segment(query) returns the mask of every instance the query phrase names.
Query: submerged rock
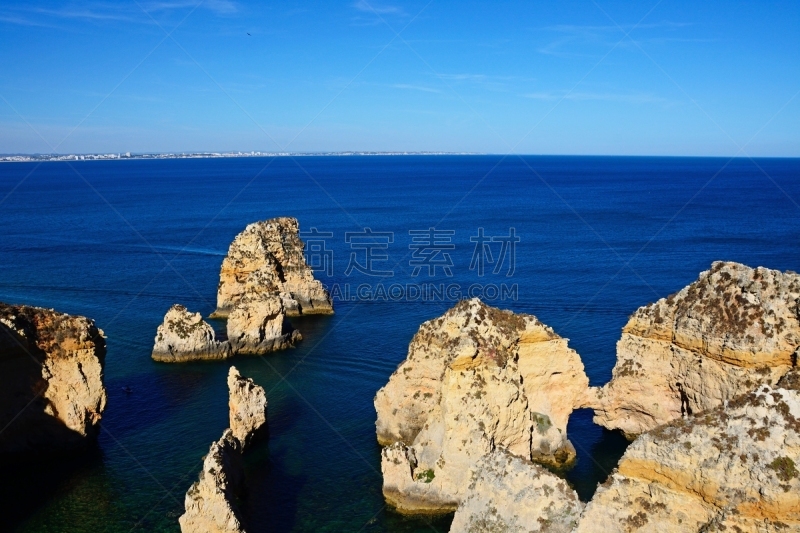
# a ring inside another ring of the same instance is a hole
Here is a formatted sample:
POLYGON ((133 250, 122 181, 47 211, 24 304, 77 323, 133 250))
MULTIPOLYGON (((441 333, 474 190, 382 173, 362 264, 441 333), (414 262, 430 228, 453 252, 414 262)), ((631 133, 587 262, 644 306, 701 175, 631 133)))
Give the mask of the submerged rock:
POLYGON ((288 323, 280 296, 263 296, 256 300, 246 300, 236 304, 228 317, 227 324, 227 332, 230 344, 234 353, 239 354, 262 355, 267 353, 292 347, 303 338, 300 333, 288 323))
POLYGON ((267 431, 267 401, 266 394, 263 388, 254 383, 252 379, 243 377, 235 367, 230 367, 227 381, 229 392, 229 423, 233 435, 244 449, 267 431))
POLYGON ((507 533, 532 533, 536 532, 559 533, 569 533, 576 527, 583 507, 576 494, 564 480, 541 467, 502 451, 497 450, 480 461, 464 498, 458 507, 451 526, 450 533, 500 532, 507 533))
POLYGON ((216 340, 215 333, 211 325, 204 321, 200 313, 191 313, 183 305, 175 304, 167 312, 162 323, 158 328, 152 353, 152 358, 157 361, 168 362, 181 362, 197 360, 218 360, 227 359, 233 355, 229 343, 216 340))
POLYGON ((233 312, 237 304, 244 300, 257 301, 263 296, 279 296, 287 315, 333 314, 332 298, 319 280, 314 279, 313 272, 305 261, 302 242, 299 236, 299 224, 296 218, 280 217, 250 224, 234 239, 222 264, 217 299, 217 308, 212 316, 225 317, 233 312))
POLYGON ((103 371, 106 348, 103 332, 88 318, 60 313, 53 310, 26 306, 14 306, 0 303, 0 429, 0 454, 33 454, 64 451, 84 446, 97 435, 102 414, 106 404, 106 391, 103 384, 103 371))
POLYGON ((784 382, 776 388, 764 384, 755 391, 732 399, 723 406, 689 419, 680 419, 639 436, 627 450, 615 472, 586 507, 577 532, 677 532, 745 531, 760 532, 800 531, 800 392, 794 386, 799 380, 784 382))
POLYGON ((231 430, 227 429, 219 440, 213 443, 203 461, 203 466, 198 480, 189 489, 185 498, 185 512, 179 519, 182 533, 241 533, 245 531, 240 511, 236 502, 243 489, 243 472, 241 452, 241 445, 231 430))
POLYGON ((384 495, 393 506, 404 512, 434 512, 454 510, 462 499, 478 462, 485 456, 499 448, 526 459, 561 465, 572 460, 576 453, 566 437, 567 421, 572 410, 584 404, 588 381, 578 354, 568 347, 567 341, 530 315, 519 315, 487 306, 477 299, 461 301, 441 317, 424 323, 410 344, 408 356, 375 397, 377 439, 387 447, 383 452, 384 495))
POLYGON ((631 437, 678 418, 714 408, 762 383, 773 384, 795 364, 800 344, 800 323, 798 319, 798 302, 800 298, 800 275, 761 268, 754 269, 737 263, 715 262, 709 270, 700 274, 699 279, 675 294, 639 309, 630 318, 617 345, 617 359, 611 382, 594 392, 595 422, 610 429, 619 429, 631 437))

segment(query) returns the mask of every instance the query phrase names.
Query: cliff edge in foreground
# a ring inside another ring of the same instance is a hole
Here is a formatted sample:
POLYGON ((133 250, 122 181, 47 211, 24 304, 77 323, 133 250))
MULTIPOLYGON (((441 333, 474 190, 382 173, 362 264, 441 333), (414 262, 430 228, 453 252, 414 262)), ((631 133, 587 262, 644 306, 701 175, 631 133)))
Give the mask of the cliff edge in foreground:
POLYGON ((570 533, 577 525, 583 506, 574 490, 562 479, 543 468, 498 449, 480 461, 464 498, 457 509, 449 533, 501 532, 506 533, 570 533))
POLYGON ((557 465, 568 463, 576 454, 565 434, 570 412, 584 404, 588 381, 578 354, 569 348, 565 339, 530 315, 519 315, 487 306, 478 299, 461 301, 441 317, 423 323, 410 345, 407 357, 375 397, 377 439, 386 446, 381 455, 385 498, 402 512, 444 512, 454 510, 462 499, 478 462, 497 448, 522 458, 557 465))
POLYGON ((764 385, 754 391, 727 401, 724 405, 689 419, 679 419, 642 435, 628 448, 615 472, 587 506, 576 533, 603 531, 611 533, 648 532, 671 533, 724 531, 773 532, 800 531, 800 404, 799 378, 790 382, 784 379, 775 387, 764 385))
POLYGON ((580 533, 746 533, 783 533, 800 532, 800 375, 792 371, 774 387, 766 385, 726 402, 721 406, 691 418, 679 419, 640 435, 629 447, 615 470, 585 507, 578 502, 574 492, 558 477, 518 458, 495 453, 482 460, 454 517, 451 533, 552 531, 580 533))
POLYGON ((102 331, 98 329, 93 321, 84 317, 67 315, 53 310, 34 307, 0 304, 0 429, 0 454, 23 454, 65 451, 83 446, 96 437, 106 401, 106 391, 103 384, 103 370, 106 346, 102 331))
POLYGON ((619 429, 631 437, 673 420, 711 409, 762 384, 775 384, 796 362, 800 340, 799 304, 800 298, 800 275, 790 272, 785 273, 760 267, 755 269, 736 263, 715 261, 710 270, 701 273, 697 280, 677 293, 639 309, 631 316, 617 345, 617 360, 611 381, 602 388, 594 389, 595 422, 610 429, 619 429))

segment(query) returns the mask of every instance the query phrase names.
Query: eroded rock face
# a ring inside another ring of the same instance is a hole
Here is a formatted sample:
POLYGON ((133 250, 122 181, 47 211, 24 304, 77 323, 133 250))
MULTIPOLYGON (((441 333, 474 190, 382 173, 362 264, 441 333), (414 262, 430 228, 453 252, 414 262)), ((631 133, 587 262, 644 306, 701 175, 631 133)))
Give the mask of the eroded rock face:
POLYGON ((677 420, 642 435, 627 449, 616 472, 587 506, 576 532, 677 532, 748 531, 756 532, 800 531, 800 473, 797 468, 800 457, 800 394, 791 382, 784 381, 777 387, 762 385, 754 392, 729 400, 726 405, 691 418, 677 420))
POLYGON ((234 353, 239 354, 262 355, 267 353, 292 347, 303 338, 300 333, 288 323, 281 298, 277 296, 263 296, 256 300, 247 300, 236 304, 228 317, 227 324, 227 334, 234 353))
POLYGON ((25 306, 14 306, 0 303, 0 427, 5 428, 0 434, 0 454, 21 454, 64 451, 83 446, 96 436, 106 401, 106 393, 103 383, 103 370, 106 346, 102 331, 98 329, 92 320, 79 316, 72 316, 47 309, 25 306))
POLYGON ((565 481, 541 467, 502 451, 498 450, 481 460, 464 499, 458 507, 449 533, 501 532, 506 533, 530 533, 534 532, 569 533, 577 526, 583 506, 576 494, 565 481))
POLYGON ((227 317, 243 299, 257 301, 263 296, 279 295, 287 315, 333 314, 332 299, 319 281, 314 279, 312 270, 305 262, 302 242, 299 236, 299 224, 296 218, 281 217, 250 224, 234 239, 222 264, 217 299, 217 309, 213 316, 227 317))
POLYGON ((227 383, 229 390, 229 413, 230 427, 233 435, 244 449, 260 437, 267 429, 267 407, 268 403, 264 389, 256 384, 252 379, 243 377, 235 367, 230 367, 227 383))
POLYGON ((267 423, 267 400, 265 390, 254 383, 252 379, 243 377, 235 367, 231 367, 228 376, 230 428, 226 429, 220 440, 213 443, 204 461, 199 480, 190 487, 185 497, 185 513, 178 519, 183 533, 244 533, 243 519, 237 503, 246 488, 242 463, 242 453, 257 439, 266 435, 267 423))
POLYGON ((167 312, 162 323, 158 328, 152 354, 154 360, 165 362, 182 362, 196 360, 219 360, 226 359, 232 356, 232 351, 229 343, 216 340, 215 333, 211 325, 204 321, 200 313, 191 313, 183 305, 175 304, 167 312))
POLYGON ((237 495, 241 493, 243 486, 243 468, 241 462, 241 446, 231 430, 227 429, 219 440, 213 443, 203 462, 203 466, 198 480, 189 489, 185 498, 185 512, 179 519, 182 533, 244 533, 244 528, 240 511, 236 505, 237 495))
POLYGON ((378 439, 383 444, 394 444, 383 450, 384 494, 389 502, 403 512, 453 511, 462 499, 479 460, 499 448, 526 459, 557 464, 569 462, 576 453, 566 437, 567 420, 573 409, 584 404, 588 381, 579 356, 567 346, 567 341, 530 315, 519 315, 487 306, 477 299, 461 301, 441 317, 424 323, 410 344, 408 356, 391 377, 388 384, 377 393, 375 400, 378 439))
POLYGON ((631 437, 682 416, 711 409, 736 396, 745 393, 761 383, 773 384, 795 364, 800 343, 800 323, 798 319, 798 300, 800 296, 800 275, 761 268, 753 269, 737 263, 715 262, 710 270, 701 273, 699 279, 674 295, 639 309, 630 318, 617 345, 617 361, 611 382, 600 389, 595 389, 596 397, 592 402, 596 414, 595 422, 610 429, 620 429, 631 437))

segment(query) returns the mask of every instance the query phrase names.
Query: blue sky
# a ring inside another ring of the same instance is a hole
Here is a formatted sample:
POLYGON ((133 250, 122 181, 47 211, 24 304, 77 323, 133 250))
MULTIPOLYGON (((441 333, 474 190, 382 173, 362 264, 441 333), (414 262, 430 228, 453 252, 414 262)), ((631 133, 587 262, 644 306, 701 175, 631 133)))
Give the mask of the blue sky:
POLYGON ((344 2, 254 2, 219 0, 140 0, 128 2, 2 2, 0 14, 0 153, 149 152, 217 150, 306 151, 393 150, 552 154, 604 154, 800 156, 800 2, 589 1, 513 2, 356 0, 344 2))

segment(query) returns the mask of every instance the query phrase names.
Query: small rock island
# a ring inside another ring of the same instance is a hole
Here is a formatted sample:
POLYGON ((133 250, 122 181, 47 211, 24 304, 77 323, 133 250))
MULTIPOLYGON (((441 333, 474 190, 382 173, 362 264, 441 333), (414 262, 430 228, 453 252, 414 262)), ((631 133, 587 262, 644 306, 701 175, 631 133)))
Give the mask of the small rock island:
POLYGON ((333 307, 330 295, 321 282, 315 279, 312 270, 306 263, 303 251, 304 246, 299 234, 299 221, 294 217, 279 217, 250 224, 234 239, 222 264, 217 297, 217 308, 212 317, 223 318, 231 315, 238 305, 260 300, 264 297, 278 296, 287 316, 318 314, 333 314, 333 307))
POLYGON ((320 281, 315 279, 312 270, 305 262, 303 243, 299 235, 299 221, 290 217, 280 217, 250 224, 234 239, 222 264, 217 297, 217 308, 210 317, 226 319, 227 341, 217 341, 212 326, 203 320, 199 314, 189 312, 185 307, 175 304, 167 313, 158 329, 152 355, 153 359, 164 362, 225 359, 235 355, 261 355, 295 346, 302 338, 302 334, 290 324, 286 317, 319 314, 333 314, 332 298, 320 281))
POLYGON ((200 313, 191 313, 184 306, 177 304, 171 307, 166 314, 162 323, 157 330, 152 356, 154 360, 165 362, 177 362, 195 360, 223 360, 232 356, 232 351, 229 342, 216 340, 216 336, 212 326, 203 320, 200 313))

